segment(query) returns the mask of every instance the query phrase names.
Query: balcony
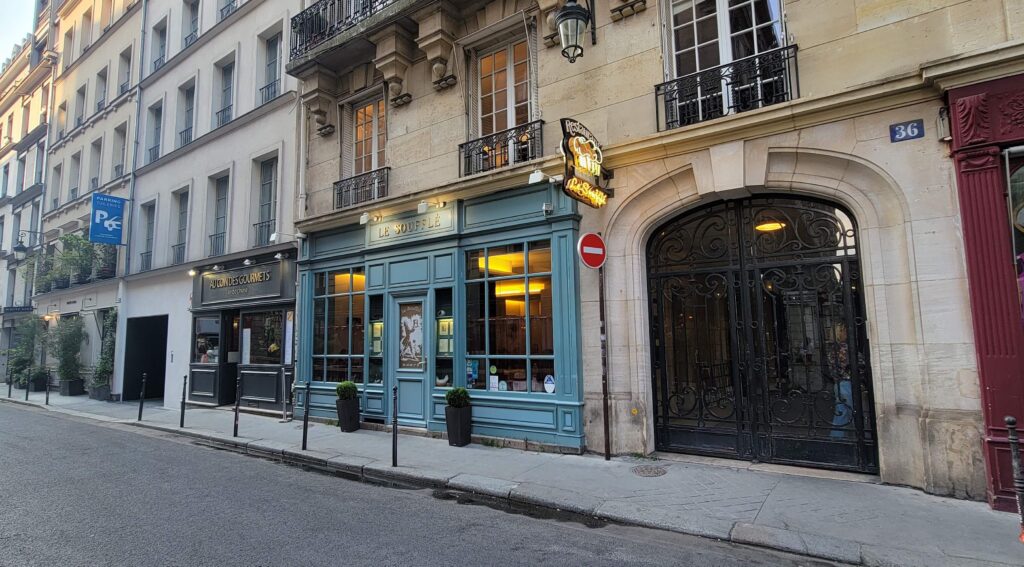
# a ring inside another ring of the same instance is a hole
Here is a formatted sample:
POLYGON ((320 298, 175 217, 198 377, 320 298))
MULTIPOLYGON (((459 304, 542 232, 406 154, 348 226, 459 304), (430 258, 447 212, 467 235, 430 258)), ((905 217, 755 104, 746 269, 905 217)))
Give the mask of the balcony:
POLYGON ((130 79, 126 79, 125 81, 120 84, 118 90, 119 96, 124 94, 129 91, 130 85, 130 79))
POLYGON ((209 255, 211 257, 223 255, 225 252, 226 232, 221 232, 219 233, 211 234, 209 237, 210 240, 209 255))
POLYGON ((270 236, 275 232, 276 219, 269 219, 269 220, 258 222, 253 224, 254 232, 254 247, 260 247, 267 246, 271 243, 270 236))
POLYGON ((82 126, 84 122, 84 115, 80 115, 75 117, 75 127, 77 128, 82 126))
POLYGON ((184 263, 185 259, 185 243, 180 243, 171 246, 172 265, 178 265, 184 263))
POLYGON ((342 0, 321 0, 294 16, 291 21, 292 32, 290 54, 292 60, 307 54, 323 42, 338 35, 392 4, 398 0, 364 0, 360 1, 342 0))
POLYGON ((193 138, 193 127, 189 127, 179 132, 178 141, 178 148, 183 147, 187 145, 192 142, 193 138))
POLYGON ((279 95, 280 79, 273 81, 270 83, 259 89, 259 95, 260 105, 265 104, 275 98, 279 95))
POLYGON ((79 192, 79 188, 76 186, 69 189, 69 201, 72 201, 78 198, 79 192))
POLYGON ((232 105, 228 105, 216 112, 215 117, 216 127, 220 127, 226 124, 232 120, 232 105))
POLYGON ((147 163, 152 163, 159 159, 160 155, 160 148, 159 144, 148 148, 148 159, 147 163))
POLYGON ((197 41, 198 37, 198 31, 194 30, 183 38, 183 49, 188 47, 197 41))
POLYGON ((165 63, 165 55, 161 55, 155 59, 152 64, 152 72, 158 71, 165 63))
POLYGON ((113 174, 114 178, 116 178, 121 177, 124 173, 124 169, 123 164, 115 164, 113 168, 113 174))
POLYGON ((464 143, 459 145, 460 163, 460 176, 472 175, 493 170, 513 164, 523 163, 540 157, 543 151, 542 136, 543 121, 538 120, 464 143))
POLYGON ((148 271, 152 269, 152 252, 150 251, 140 253, 140 260, 139 271, 141 272, 148 271))
POLYGON ((656 86, 656 108, 659 131, 686 126, 732 114, 757 109, 791 100, 797 96, 798 78, 796 55, 797 45, 791 45, 694 73, 656 86))
POLYGON ((223 7, 220 8, 219 15, 219 21, 223 20, 229 16, 233 13, 238 9, 239 4, 238 0, 228 0, 223 7))
POLYGON ((104 98, 102 98, 96 101, 96 112, 98 113, 104 109, 106 105, 106 102, 104 98))
POLYGON ((90 190, 91 190, 95 191, 99 186, 99 177, 92 177, 90 180, 90 190))
POLYGON ((388 184, 390 167, 385 167, 335 182, 334 187, 334 209, 343 209, 363 203, 388 197, 388 184))

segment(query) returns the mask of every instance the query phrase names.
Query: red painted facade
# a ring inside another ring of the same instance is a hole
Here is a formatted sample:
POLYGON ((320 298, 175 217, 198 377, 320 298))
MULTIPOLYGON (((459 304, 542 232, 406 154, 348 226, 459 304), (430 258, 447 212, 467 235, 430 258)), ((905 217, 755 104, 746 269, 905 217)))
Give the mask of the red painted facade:
POLYGON ((959 201, 963 225, 973 324, 985 423, 984 451, 988 477, 988 498, 991 505, 999 510, 1016 511, 1009 449, 1003 418, 1010 414, 1024 420, 1024 326, 1021 319, 1006 196, 1008 188, 1002 153, 1005 148, 1024 145, 1024 76, 1015 76, 952 90, 948 93, 953 130, 953 157, 956 167, 959 201))

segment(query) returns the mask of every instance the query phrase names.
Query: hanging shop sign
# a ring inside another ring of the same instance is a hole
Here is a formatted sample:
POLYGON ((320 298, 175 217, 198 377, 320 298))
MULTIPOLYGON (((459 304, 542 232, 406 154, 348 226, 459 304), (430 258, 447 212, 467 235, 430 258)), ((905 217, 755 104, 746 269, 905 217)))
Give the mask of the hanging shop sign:
POLYGON ((594 136, 584 125, 574 119, 562 118, 561 123, 563 135, 561 147, 565 168, 563 183, 563 192, 570 197, 596 209, 604 206, 609 198, 614 196, 613 190, 607 186, 613 173, 603 167, 603 156, 600 145, 594 136))
POLYGON ((89 235, 89 240, 94 243, 122 245, 125 199, 118 197, 94 193, 91 199, 91 217, 89 235))

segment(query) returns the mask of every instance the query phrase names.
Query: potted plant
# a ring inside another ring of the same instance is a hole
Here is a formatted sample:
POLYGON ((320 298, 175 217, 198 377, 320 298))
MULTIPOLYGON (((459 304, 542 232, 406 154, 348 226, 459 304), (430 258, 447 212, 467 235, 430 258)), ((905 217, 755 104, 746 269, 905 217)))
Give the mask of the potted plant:
POLYGON ((107 402, 110 398, 110 382, 114 368, 114 355, 116 335, 117 315, 116 309, 111 309, 103 319, 102 337, 99 360, 94 370, 89 386, 89 398, 107 402))
POLYGON ((62 248, 60 255, 61 270, 63 274, 69 276, 72 283, 85 283, 90 279, 93 266, 96 256, 96 251, 94 245, 81 235, 73 234, 67 234, 60 237, 62 248))
POLYGON ((338 384, 336 391, 338 397, 336 403, 339 427, 343 432, 352 432, 358 430, 360 425, 358 390, 356 384, 350 381, 344 381, 338 384))
POLYGON ((97 279, 105 279, 113 277, 116 273, 117 265, 117 246, 104 244, 96 244, 94 250, 99 261, 96 270, 96 275, 97 279))
POLYGON ((71 396, 85 394, 84 381, 81 377, 81 364, 79 356, 84 335, 84 326, 81 317, 71 317, 59 319, 50 341, 58 361, 57 371, 60 382, 60 395, 71 396))
POLYGON ((45 391, 47 383, 49 380, 49 371, 44 367, 33 367, 28 373, 28 386, 30 392, 40 392, 45 391))
POLYGON ((449 445, 461 447, 471 443, 471 419, 472 413, 468 389, 461 387, 450 389, 446 394, 447 405, 445 411, 446 423, 449 445))

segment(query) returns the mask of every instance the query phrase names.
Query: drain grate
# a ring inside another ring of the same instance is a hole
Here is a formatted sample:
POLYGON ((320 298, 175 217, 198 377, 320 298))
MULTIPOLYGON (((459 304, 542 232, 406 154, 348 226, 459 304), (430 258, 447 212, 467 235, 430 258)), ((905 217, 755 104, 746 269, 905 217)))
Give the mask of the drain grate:
POLYGON ((658 477, 666 474, 667 471, 664 467, 652 465, 641 465, 633 467, 632 472, 640 477, 658 477))

